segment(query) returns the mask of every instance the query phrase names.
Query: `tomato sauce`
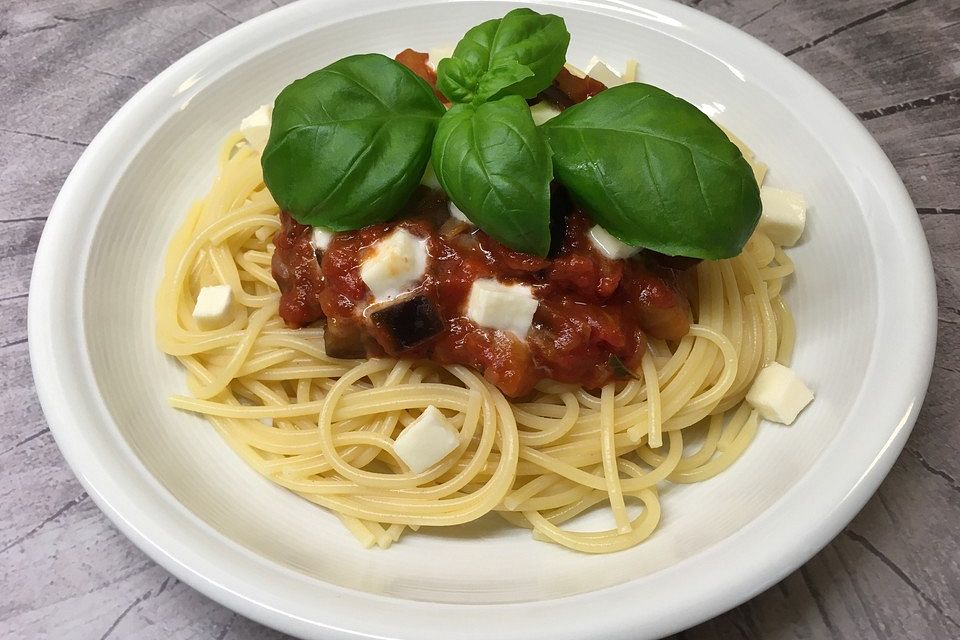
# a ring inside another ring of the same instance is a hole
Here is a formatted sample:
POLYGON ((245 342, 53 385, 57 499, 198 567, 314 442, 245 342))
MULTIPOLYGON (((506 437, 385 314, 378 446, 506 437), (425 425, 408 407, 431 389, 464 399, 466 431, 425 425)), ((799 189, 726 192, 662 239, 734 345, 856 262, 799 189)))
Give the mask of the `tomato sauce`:
POLYGON ((272 274, 281 291, 279 314, 289 326, 304 327, 323 315, 320 304, 320 293, 323 289, 323 282, 318 257, 311 243, 312 228, 298 223, 286 214, 281 214, 281 228, 274 237, 275 251, 272 260, 272 274))
MULTIPOLYGON (((286 270, 304 277, 278 280, 282 290, 281 316, 292 327, 323 318, 336 325, 337 341, 345 334, 353 344, 361 343, 366 354, 430 359, 444 364, 463 364, 475 368, 508 395, 518 397, 529 393, 538 380, 549 379, 596 388, 616 377, 611 355, 632 371, 638 370, 645 347, 645 335, 676 341, 688 332, 688 303, 676 283, 676 275, 640 258, 612 261, 595 250, 585 234, 592 224, 583 212, 574 208, 567 214, 562 239, 552 258, 541 258, 513 251, 472 226, 466 227, 446 217, 444 194, 422 190, 397 221, 372 225, 356 231, 337 233, 320 260, 320 279, 312 270, 294 267, 286 270), (427 241, 428 264, 424 277, 412 292, 433 302, 443 323, 441 332, 413 348, 398 350, 372 326, 367 311, 378 306, 360 276, 360 267, 375 243, 400 227, 427 241), (493 277, 502 282, 530 285, 539 303, 530 332, 522 339, 507 332, 481 327, 465 317, 466 302, 474 280, 493 277)), ((303 238, 309 230, 282 213, 284 220, 274 256, 275 274, 288 261, 299 266, 308 253, 303 243, 289 243, 289 237, 303 238)))
MULTIPOLYGON (((648 251, 628 260, 611 260, 596 251, 586 233, 593 224, 585 213, 571 204, 561 186, 553 185, 551 218, 552 248, 547 259, 513 251, 476 228, 448 217, 445 194, 421 187, 394 221, 336 234, 328 248, 319 255, 310 242, 311 229, 282 212, 282 226, 275 239, 273 272, 281 291, 280 315, 291 328, 324 320, 327 354, 338 357, 391 356, 429 359, 439 363, 469 365, 509 396, 518 397, 528 394, 539 380, 548 379, 597 388, 625 372, 638 370, 648 336, 675 342, 689 332, 689 305, 677 283, 678 274, 663 257, 648 251), (360 276, 360 266, 378 241, 399 228, 426 240, 428 257, 426 272, 409 296, 414 296, 413 312, 387 313, 387 327, 374 320, 391 301, 377 303, 360 276), (538 302, 531 329, 524 338, 503 331, 480 327, 464 315, 472 283, 481 277, 530 286, 538 302), (429 338, 411 342, 390 332, 410 330, 389 322, 424 325, 432 332, 429 338)), ((552 87, 539 96, 563 107, 587 99, 605 87, 595 80, 579 78, 562 70, 552 87)), ((407 49, 396 58, 435 88, 436 75, 427 64, 427 55, 407 49)))

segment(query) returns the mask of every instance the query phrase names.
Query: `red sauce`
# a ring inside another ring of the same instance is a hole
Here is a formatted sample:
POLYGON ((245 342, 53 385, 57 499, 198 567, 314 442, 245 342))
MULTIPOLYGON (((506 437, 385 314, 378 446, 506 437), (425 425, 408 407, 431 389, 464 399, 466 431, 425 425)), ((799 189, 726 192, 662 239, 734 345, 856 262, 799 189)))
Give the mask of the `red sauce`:
POLYGON ((437 78, 435 70, 428 63, 429 56, 427 53, 419 52, 410 48, 407 48, 396 55, 395 60, 409 69, 422 79, 427 82, 434 91, 435 95, 443 102, 447 102, 446 97, 436 89, 436 83, 437 78))
POLYGON ((298 223, 288 215, 281 214, 281 228, 274 237, 275 251, 272 260, 272 274, 281 291, 281 296, 279 314, 290 327, 303 327, 323 316, 320 304, 320 294, 323 289, 323 281, 317 256, 311 242, 312 228, 298 223))
MULTIPOLYGON (((609 358, 615 356, 632 371, 638 369, 645 346, 645 335, 676 341, 688 332, 688 304, 669 274, 644 265, 644 260, 612 261, 594 250, 585 234, 592 222, 578 209, 569 214, 563 239, 554 258, 545 259, 512 251, 475 228, 447 237, 442 233, 436 210, 444 194, 435 192, 418 203, 421 214, 336 235, 321 259, 322 278, 317 279, 309 269, 292 270, 307 277, 279 283, 284 294, 281 315, 290 326, 302 326, 312 313, 314 321, 323 315, 341 329, 350 326, 364 335, 367 354, 430 359, 440 363, 468 365, 482 371, 485 377, 511 397, 526 395, 540 379, 551 379, 595 388, 616 377, 609 358), (428 267, 416 291, 435 302, 446 329, 427 342, 402 352, 390 350, 388 341, 379 339, 363 312, 375 301, 360 276, 360 267, 376 242, 400 227, 427 241, 428 267), (473 282, 481 277, 530 285, 540 303, 526 339, 501 331, 480 327, 465 317, 466 302, 473 282), (320 314, 313 304, 304 304, 319 299, 320 314)), ((278 241, 273 268, 290 256, 297 264, 305 254, 300 243, 296 252, 288 248, 289 233, 278 241)), ((284 230, 300 227, 284 213, 284 230)))

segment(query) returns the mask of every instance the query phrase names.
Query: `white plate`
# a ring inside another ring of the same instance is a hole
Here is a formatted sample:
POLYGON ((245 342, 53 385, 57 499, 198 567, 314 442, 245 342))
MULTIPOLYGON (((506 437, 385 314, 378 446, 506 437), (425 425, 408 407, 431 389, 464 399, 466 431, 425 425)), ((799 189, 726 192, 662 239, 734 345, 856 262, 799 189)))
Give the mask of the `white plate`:
POLYGON ((570 60, 582 64, 594 53, 618 67, 630 56, 639 59, 642 78, 696 102, 744 139, 771 168, 770 182, 804 193, 812 206, 804 242, 791 252, 799 270, 786 295, 796 312, 799 339, 794 365, 818 397, 791 429, 766 424, 741 461, 713 481, 665 490, 663 524, 647 543, 618 554, 594 558, 530 540, 527 533, 487 520, 472 528, 410 535, 389 551, 364 551, 330 514, 263 480, 236 457, 201 418, 169 409, 164 398, 184 389, 183 371, 155 349, 153 303, 165 246, 191 200, 206 192, 220 140, 246 115, 292 80, 352 52, 422 49, 456 40, 467 28, 512 7, 500 2, 372 1, 300 2, 243 24, 197 49, 157 77, 120 110, 84 152, 57 199, 40 243, 30 292, 29 333, 35 380, 50 426, 64 455, 94 500, 130 539, 182 580, 238 612, 284 631, 310 638, 643 638, 663 635, 711 617, 766 588, 805 561, 840 530, 872 494, 901 449, 919 408, 930 372, 935 336, 935 291, 928 251, 913 207, 893 168, 861 125, 821 86, 786 59, 737 30, 681 5, 653 0, 635 6, 615 0, 529 2, 565 17, 572 36, 570 60))

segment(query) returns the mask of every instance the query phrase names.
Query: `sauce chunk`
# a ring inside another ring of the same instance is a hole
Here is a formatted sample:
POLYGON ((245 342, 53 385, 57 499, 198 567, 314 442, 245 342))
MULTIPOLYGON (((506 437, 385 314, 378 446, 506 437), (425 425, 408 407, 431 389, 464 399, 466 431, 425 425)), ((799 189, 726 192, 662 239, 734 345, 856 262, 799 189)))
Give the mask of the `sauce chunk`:
POLYGON ((610 363, 613 355, 630 370, 638 370, 648 336, 675 341, 687 333, 689 306, 670 271, 647 265, 642 257, 625 261, 608 259, 593 248, 585 233, 593 223, 578 209, 567 211, 562 238, 549 259, 515 252, 472 226, 449 234, 442 192, 419 193, 400 220, 336 234, 319 261, 307 250, 309 234, 285 214, 274 257, 274 270, 283 291, 280 314, 289 326, 298 327, 324 317, 338 336, 351 335, 353 345, 363 344, 367 355, 430 359, 443 364, 461 364, 474 367, 506 394, 515 398, 528 394, 539 380, 548 379, 596 388, 619 376, 610 363), (360 277, 361 265, 377 242, 399 228, 426 240, 428 258, 425 274, 408 293, 393 300, 376 300, 360 277), (479 326, 466 316, 467 300, 474 281, 488 278, 530 286, 538 303, 531 328, 523 339, 509 332, 479 326), (416 322, 416 326, 390 326, 389 322, 416 322))

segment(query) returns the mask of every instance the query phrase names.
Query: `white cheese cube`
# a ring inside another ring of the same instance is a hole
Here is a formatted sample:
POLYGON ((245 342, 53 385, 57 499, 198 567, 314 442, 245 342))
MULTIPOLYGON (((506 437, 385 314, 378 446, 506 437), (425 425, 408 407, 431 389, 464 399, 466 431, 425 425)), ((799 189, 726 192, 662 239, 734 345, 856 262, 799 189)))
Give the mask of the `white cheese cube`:
POLYGON ((621 75, 624 82, 638 82, 638 61, 634 59, 628 59, 625 64, 624 73, 621 75))
POLYGON ((529 330, 539 303, 533 295, 532 287, 520 284, 506 285, 494 279, 480 279, 473 282, 468 299, 466 316, 479 326, 507 331, 521 338, 525 337, 529 330))
POLYGON ((588 232, 588 236, 591 243, 601 254, 610 259, 616 260, 631 257, 640 251, 639 247, 632 246, 622 242, 604 229, 599 225, 595 225, 588 232))
POLYGON ((531 116, 537 126, 541 125, 561 113, 554 105, 546 101, 542 101, 530 107, 531 116))
POLYGON ((241 121, 240 128, 241 132, 250 145, 259 153, 262 153, 268 141, 272 118, 273 105, 263 105, 241 121))
POLYGON ((462 210, 461 210, 454 204, 452 200, 448 200, 447 206, 450 217, 454 219, 468 224, 473 225, 473 224, 462 210))
POLYGON ((232 301, 232 291, 229 285, 204 286, 200 291, 192 315, 201 328, 215 328, 224 324, 228 318, 232 301))
POLYGON ((763 368, 758 374, 746 397, 747 402, 755 408, 764 419, 788 425, 792 424, 801 410, 813 400, 814 396, 812 392, 792 369, 776 362, 772 362, 763 368))
POLYGON ((587 74, 583 71, 575 66, 569 63, 565 63, 564 67, 568 72, 577 77, 581 78, 585 78, 587 74))
POLYGON ((607 64, 595 56, 589 62, 586 75, 602 83, 607 87, 611 87, 618 86, 624 83, 622 78, 607 64))
POLYGON ((441 59, 452 57, 454 52, 454 45, 448 44, 432 48, 428 52, 428 63, 435 71, 441 59))
POLYGON ((334 236, 335 232, 319 227, 313 227, 310 242, 316 251, 325 251, 329 246, 334 236))
POLYGON ((433 466, 455 450, 459 444, 459 432, 434 405, 429 405, 419 417, 401 431, 395 440, 394 451, 402 462, 413 472, 419 474, 433 466))
POLYGON ((426 241, 401 228, 375 243, 371 255, 364 260, 360 269, 361 278, 378 301, 390 299, 412 288, 424 276, 427 260, 426 241))
POLYGON ((793 246, 801 236, 805 226, 806 212, 806 202, 801 194, 771 187, 763 186, 760 190, 762 205, 762 213, 758 228, 764 232, 774 242, 783 246, 793 246))
POLYGON ((442 187, 437 177, 431 161, 427 165, 424 174, 421 179, 421 184, 431 189, 441 191, 442 187))

